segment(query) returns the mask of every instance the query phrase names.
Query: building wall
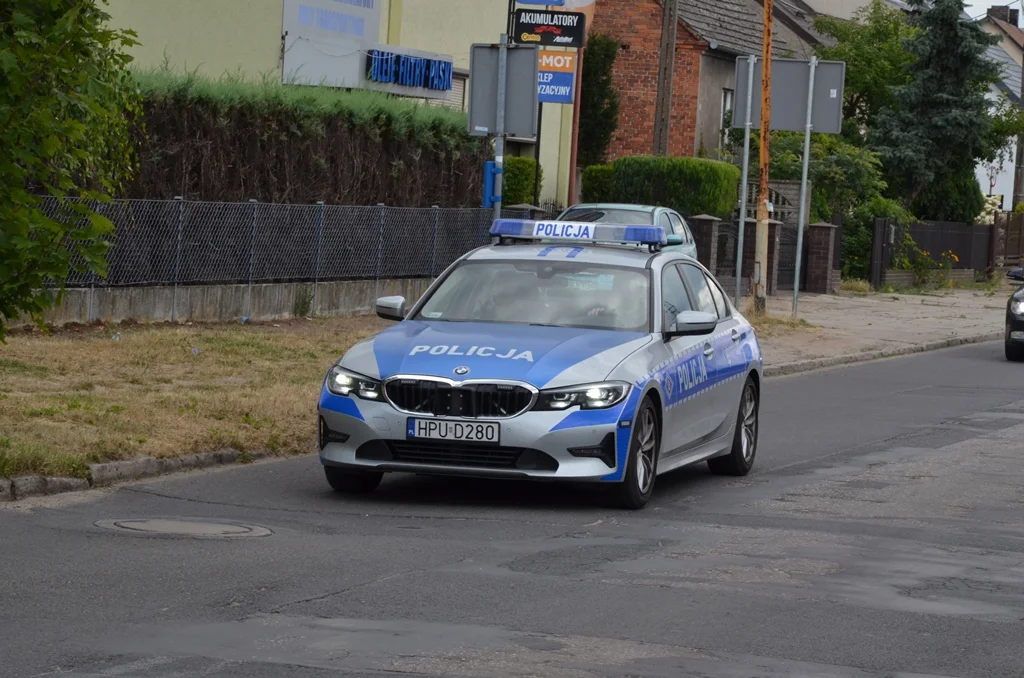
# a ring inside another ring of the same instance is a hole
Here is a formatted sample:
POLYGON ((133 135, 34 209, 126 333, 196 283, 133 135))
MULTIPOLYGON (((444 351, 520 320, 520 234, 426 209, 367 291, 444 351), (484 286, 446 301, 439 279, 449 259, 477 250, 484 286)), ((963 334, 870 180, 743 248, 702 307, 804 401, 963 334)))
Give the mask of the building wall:
MULTIPOLYGON (((174 72, 194 72, 216 78, 228 73, 250 78, 270 77, 280 81, 282 71, 281 52, 283 0, 108 0, 112 26, 135 30, 142 44, 131 49, 137 68, 154 69, 166 65, 174 72)), ((458 69, 468 69, 471 44, 497 42, 499 35, 506 31, 508 0, 377 0, 381 7, 379 42, 408 48, 450 55, 458 69)), ((539 154, 544 172, 542 199, 564 203, 568 197, 568 157, 572 126, 572 106, 547 105, 545 109, 542 148, 539 154)), ((536 149, 531 146, 520 150, 523 155, 536 155, 536 149)), ((468 94, 463 100, 468 106, 468 94)))
MULTIPOLYGON (((662 10, 657 0, 601 0, 597 6, 593 30, 609 35, 622 43, 613 74, 613 80, 620 97, 619 127, 613 137, 609 150, 609 160, 628 155, 652 154, 653 146, 662 10)), ((680 24, 678 28, 670 130, 669 154, 690 156, 696 153, 698 101, 701 54, 707 46, 680 24)))
POLYGON ((735 92, 735 57, 731 58, 723 54, 719 56, 710 52, 702 56, 699 89, 699 121, 697 145, 698 151, 716 159, 720 156, 723 105, 726 91, 735 92))
POLYGON ((1018 44, 1007 36, 1003 30, 989 21, 983 19, 979 24, 986 33, 1000 38, 999 46, 1019 65, 1024 65, 1024 52, 1018 44))

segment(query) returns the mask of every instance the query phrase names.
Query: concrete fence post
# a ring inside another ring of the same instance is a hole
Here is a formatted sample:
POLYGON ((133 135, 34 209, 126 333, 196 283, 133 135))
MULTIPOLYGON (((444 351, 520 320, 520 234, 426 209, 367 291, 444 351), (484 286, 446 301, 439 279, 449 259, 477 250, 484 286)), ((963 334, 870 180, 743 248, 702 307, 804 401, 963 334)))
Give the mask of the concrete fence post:
POLYGON ((248 283, 246 309, 246 314, 242 321, 247 323, 252 314, 252 293, 254 273, 254 264, 256 243, 257 227, 257 200, 251 198, 249 202, 251 206, 250 247, 250 254, 248 272, 248 283))
POLYGON ((318 311, 319 298, 318 293, 318 283, 321 264, 323 239, 324 235, 325 204, 322 200, 317 202, 316 232, 314 248, 313 287, 312 308, 311 313, 315 316, 318 311))
POLYGON ((182 253, 183 232, 184 218, 184 200, 183 196, 175 196, 174 200, 176 204, 176 241, 175 250, 174 283, 174 288, 172 299, 171 322, 175 324, 178 320, 177 312, 178 298, 178 290, 180 283, 180 272, 182 253))
POLYGON ((432 205, 433 224, 431 246, 431 251, 429 275, 431 278, 435 277, 436 254, 436 250, 440 220, 440 209, 438 205, 432 205))

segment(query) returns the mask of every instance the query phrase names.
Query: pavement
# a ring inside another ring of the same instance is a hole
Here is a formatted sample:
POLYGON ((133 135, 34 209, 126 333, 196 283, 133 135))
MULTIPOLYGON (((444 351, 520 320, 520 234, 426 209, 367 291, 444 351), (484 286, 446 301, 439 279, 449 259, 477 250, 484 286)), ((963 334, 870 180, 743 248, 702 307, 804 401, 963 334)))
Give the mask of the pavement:
POLYGON ((659 478, 651 504, 643 512, 612 511, 596 488, 407 476, 388 477, 375 495, 353 498, 330 493, 314 456, 176 475, 107 489, 25 500, 0 508, 0 676, 96 678, 401 676, 743 678, 816 675, 832 678, 1021 677, 1024 615, 1024 372, 1003 359, 1001 342, 987 343, 765 380, 756 471, 742 480, 711 476, 703 465, 659 478), (147 519, 205 521, 179 537, 118 528, 112 521, 147 519))
MULTIPOLYGON (((762 341, 766 365, 773 367, 835 357, 886 352, 895 353, 945 341, 991 339, 1003 335, 1006 304, 1012 289, 1008 286, 1005 293, 967 290, 953 290, 927 295, 874 294, 865 296, 837 295, 801 295, 799 299, 799 317, 813 326, 812 330, 765 337, 762 341)), ((772 316, 791 318, 792 296, 769 298, 768 310, 772 316)))

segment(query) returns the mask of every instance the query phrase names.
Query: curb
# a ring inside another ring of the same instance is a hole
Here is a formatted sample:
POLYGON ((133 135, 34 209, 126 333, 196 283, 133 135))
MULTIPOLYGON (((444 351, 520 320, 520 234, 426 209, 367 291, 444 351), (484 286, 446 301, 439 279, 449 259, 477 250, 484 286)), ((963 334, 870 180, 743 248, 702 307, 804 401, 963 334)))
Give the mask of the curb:
POLYGON ((814 359, 764 367, 765 378, 791 375, 826 368, 922 353, 959 346, 986 342, 1001 339, 1005 334, 1001 331, 958 337, 925 343, 828 358, 814 359))
MULTIPOLYGON (((23 476, 10 479, 0 478, 0 502, 8 502, 28 498, 109 486, 119 482, 136 480, 178 472, 234 464, 244 464, 271 457, 267 451, 241 452, 229 448, 212 452, 194 454, 176 458, 162 458, 144 457, 138 459, 89 465, 90 479, 35 476, 23 476)), ((959 337, 920 344, 827 358, 815 359, 764 367, 765 378, 790 375, 833 367, 908 355, 997 340, 1003 337, 1003 332, 997 332, 959 337)))
POLYGON ((10 501, 84 490, 112 485, 118 482, 137 480, 177 472, 234 464, 245 464, 271 457, 270 453, 264 451, 242 452, 231 449, 223 449, 218 451, 188 455, 176 458, 162 458, 144 457, 132 460, 95 464, 89 464, 90 478, 77 478, 34 476, 22 476, 9 479, 0 478, 0 502, 10 501))

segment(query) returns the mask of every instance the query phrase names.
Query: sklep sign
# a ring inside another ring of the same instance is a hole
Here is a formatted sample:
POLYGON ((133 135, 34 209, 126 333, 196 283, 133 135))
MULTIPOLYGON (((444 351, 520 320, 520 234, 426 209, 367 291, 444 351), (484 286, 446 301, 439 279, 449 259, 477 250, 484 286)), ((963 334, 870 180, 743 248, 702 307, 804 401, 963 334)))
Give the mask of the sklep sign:
POLYGON ((577 54, 572 52, 561 52, 545 50, 541 50, 539 54, 538 95, 538 102, 560 104, 571 104, 574 99, 574 83, 577 54))
POLYGON ((586 35, 585 27, 586 15, 578 12, 561 12, 537 11, 526 9, 516 9, 515 16, 513 41, 520 44, 533 44, 538 45, 580 48, 584 46, 586 35))

